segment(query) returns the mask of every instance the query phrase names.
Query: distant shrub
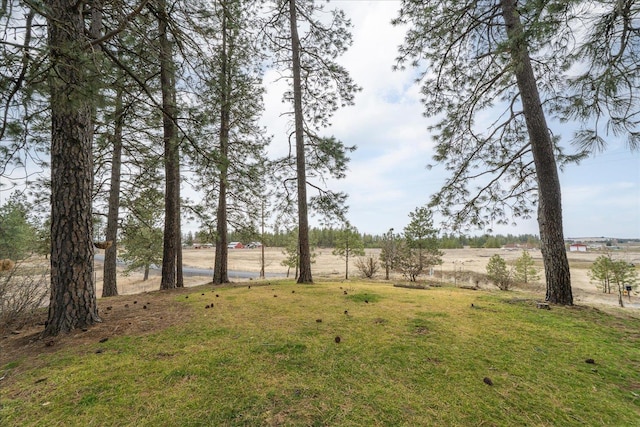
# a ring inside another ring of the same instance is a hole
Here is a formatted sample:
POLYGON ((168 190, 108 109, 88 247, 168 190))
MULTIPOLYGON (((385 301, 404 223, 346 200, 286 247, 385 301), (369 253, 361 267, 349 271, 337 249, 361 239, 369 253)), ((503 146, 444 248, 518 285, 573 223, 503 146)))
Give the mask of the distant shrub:
POLYGON ((4 271, 8 271, 12 270, 15 266, 15 262, 13 260, 9 259, 4 259, 0 260, 0 272, 4 271))
POLYGON ((370 257, 361 257, 356 259, 355 265, 365 278, 371 279, 375 276, 379 269, 379 265, 377 261, 373 257, 369 256, 370 257))

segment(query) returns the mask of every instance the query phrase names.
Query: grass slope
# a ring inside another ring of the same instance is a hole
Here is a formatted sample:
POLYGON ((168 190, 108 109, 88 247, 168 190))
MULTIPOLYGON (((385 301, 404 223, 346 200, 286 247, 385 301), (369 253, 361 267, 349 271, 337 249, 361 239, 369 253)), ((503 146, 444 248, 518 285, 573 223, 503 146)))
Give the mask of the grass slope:
POLYGON ((422 290, 395 288, 388 284, 362 283, 324 283, 305 285, 284 282, 263 286, 217 288, 203 287, 172 297, 176 308, 189 314, 183 324, 135 336, 119 336, 84 347, 63 349, 12 361, 1 367, 0 425, 124 426, 204 425, 227 426, 298 425, 369 426, 460 426, 483 425, 503 426, 640 425, 640 319, 593 309, 553 307, 550 311, 537 309, 533 300, 515 300, 510 293, 489 294, 447 287, 422 290))

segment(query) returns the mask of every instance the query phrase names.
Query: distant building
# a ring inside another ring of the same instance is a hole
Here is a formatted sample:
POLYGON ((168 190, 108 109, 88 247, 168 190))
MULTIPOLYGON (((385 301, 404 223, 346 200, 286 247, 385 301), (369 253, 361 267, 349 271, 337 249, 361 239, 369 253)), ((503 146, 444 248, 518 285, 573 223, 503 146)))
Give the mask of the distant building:
POLYGON ((526 243, 510 243, 502 246, 502 249, 507 251, 522 250, 531 250, 536 249, 536 246, 532 244, 526 243))
POLYGON ((571 244, 569 248, 570 252, 586 252, 587 250, 587 245, 580 243, 573 243, 575 244, 571 244))
POLYGON ((230 249, 243 249, 244 247, 242 243, 240 242, 231 242, 226 246, 230 249))
POLYGON ((204 249, 213 248, 214 245, 211 243, 204 243, 194 242, 192 246, 195 249, 204 249))

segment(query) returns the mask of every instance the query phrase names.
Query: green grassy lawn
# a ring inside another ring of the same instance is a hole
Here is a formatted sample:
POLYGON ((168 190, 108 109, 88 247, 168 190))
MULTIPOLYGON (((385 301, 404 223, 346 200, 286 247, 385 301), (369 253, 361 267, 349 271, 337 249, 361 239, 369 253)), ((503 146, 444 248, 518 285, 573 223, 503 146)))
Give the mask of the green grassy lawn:
POLYGON ((607 313, 587 307, 536 309, 535 301, 520 293, 490 293, 446 287, 423 290, 395 288, 388 284, 358 282, 305 285, 281 282, 267 286, 216 288, 214 296, 210 287, 194 288, 187 299, 184 294, 175 296, 175 305, 192 314, 184 324, 137 336, 117 336, 88 348, 69 348, 12 361, 0 368, 0 426, 257 426, 270 425, 315 426, 640 426, 640 320, 621 311, 607 313))

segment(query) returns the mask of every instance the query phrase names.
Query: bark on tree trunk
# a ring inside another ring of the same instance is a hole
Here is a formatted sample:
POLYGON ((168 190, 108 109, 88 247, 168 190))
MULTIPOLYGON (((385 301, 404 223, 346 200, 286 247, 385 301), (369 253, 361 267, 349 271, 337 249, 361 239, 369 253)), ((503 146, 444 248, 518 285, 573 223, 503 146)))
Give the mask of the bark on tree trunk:
POLYGON ((261 245, 260 250, 261 248, 261 266, 260 271, 259 278, 264 279, 265 277, 265 237, 264 204, 264 200, 261 206, 261 245))
POLYGON ((176 273, 177 215, 178 209, 176 196, 178 181, 176 174, 178 161, 177 132, 174 120, 176 116, 175 95, 175 72, 172 53, 172 48, 168 33, 168 18, 165 0, 158 0, 158 12, 160 51, 160 78, 162 94, 163 114, 164 149, 165 175, 165 216, 163 250, 162 275, 160 289, 172 289, 176 287, 176 273))
MULTIPOLYGON (((176 206, 177 210, 176 217, 176 239, 177 237, 176 246, 176 287, 180 288, 184 287, 183 262, 182 233, 181 235, 181 210, 180 191, 181 179, 179 166, 179 162, 175 165, 177 169, 176 174, 177 185, 176 183, 176 206)), ((178 158, 180 157, 179 148, 178 146, 178 158)), ((176 103, 174 97, 174 106, 176 103)))
POLYGON ((213 281, 214 284, 218 284, 229 283, 228 272, 228 258, 227 235, 226 204, 226 184, 223 179, 221 174, 219 189, 219 196, 217 212, 216 239, 216 244, 213 281))
POLYGON ((567 305, 573 304, 569 267, 564 240, 562 218, 562 209, 560 185, 553 147, 541 102, 524 34, 516 8, 516 0, 502 0, 501 4, 503 16, 505 20, 516 77, 519 89, 532 150, 538 185, 538 220, 541 242, 541 249, 545 271, 547 289, 546 300, 552 303, 567 305))
POLYGON ((349 256, 348 255, 348 251, 345 255, 345 280, 348 280, 348 275, 349 267, 348 269, 349 264, 348 260, 349 256))
POLYGON ((348 280, 348 275, 349 267, 348 269, 349 263, 349 237, 347 233, 346 240, 345 260, 345 280, 348 280))
POLYGON ((93 270, 94 252, 92 233, 92 215, 91 204, 93 171, 92 158, 93 125, 89 73, 91 61, 84 47, 86 42, 83 12, 77 8, 74 0, 48 0, 47 4, 50 59, 51 69, 49 82, 51 101, 51 189, 52 193, 51 228, 51 292, 47 324, 43 336, 54 336, 76 328, 89 326, 100 321, 98 314, 93 270))
POLYGON ((123 93, 122 88, 119 88, 116 95, 115 116, 115 125, 113 139, 113 150, 108 213, 107 218, 106 236, 106 241, 113 241, 112 245, 105 249, 105 257, 103 269, 103 284, 102 297, 118 296, 117 283, 117 236, 120 195, 121 173, 122 142, 123 120, 123 108, 122 101, 123 93))
MULTIPOLYGON (((181 233, 181 221, 179 216, 178 223, 177 239, 176 248, 176 287, 180 288, 184 287, 183 263, 183 253, 181 233)), ((178 211, 180 211, 180 204, 178 204, 178 211)))
POLYGON ((623 286, 619 285, 618 284, 618 288, 619 306, 623 308, 624 308, 623 297, 623 286))
POLYGON ((296 5, 295 0, 289 0, 290 8, 290 20, 292 51, 292 67, 293 77, 296 155, 297 188, 298 208, 298 229, 299 273, 297 283, 313 283, 311 268, 311 256, 309 238, 308 212, 306 188, 306 170, 304 136, 302 101, 301 68, 299 46, 300 43, 297 28, 297 22, 296 5))
POLYGON ((214 268, 213 284, 218 284, 229 283, 228 273, 227 220, 227 193, 229 141, 230 125, 230 111, 231 107, 229 99, 230 84, 228 72, 227 43, 227 17, 226 4, 223 3, 222 32, 222 45, 220 63, 220 91, 221 95, 220 128, 219 134, 220 142, 220 157, 219 174, 218 203, 216 215, 216 244, 214 268))

